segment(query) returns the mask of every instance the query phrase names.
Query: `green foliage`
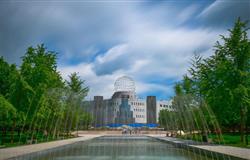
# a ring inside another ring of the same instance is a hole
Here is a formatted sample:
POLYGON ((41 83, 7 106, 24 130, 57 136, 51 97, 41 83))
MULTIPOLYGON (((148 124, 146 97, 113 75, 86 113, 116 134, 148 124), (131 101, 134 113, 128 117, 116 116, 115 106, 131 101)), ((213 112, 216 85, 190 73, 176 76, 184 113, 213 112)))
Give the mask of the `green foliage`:
POLYGON ((12 126, 15 118, 16 118, 16 110, 12 104, 7 101, 4 97, 0 95, 0 125, 2 130, 6 130, 7 128, 12 126))
POLYGON ((91 124, 93 120, 93 118, 89 113, 83 112, 84 113, 80 114, 79 123, 80 124, 79 129, 88 129, 91 124))
POLYGON ((88 128, 92 121, 92 117, 84 111, 82 106, 83 101, 87 94, 89 89, 84 85, 84 81, 75 73, 73 73, 69 76, 70 80, 65 83, 62 79, 60 73, 57 71, 56 52, 48 51, 43 44, 36 47, 29 47, 26 53, 22 59, 23 61, 19 70, 15 65, 9 65, 1 56, 0 61, 0 112, 0 123, 2 144, 6 143, 19 144, 37 141, 38 142, 43 142, 62 137, 71 137, 71 132, 80 129, 88 129, 88 128))
POLYGON ((193 94, 192 83, 192 81, 186 74, 183 78, 183 80, 182 87, 186 95, 187 94, 193 94))
POLYGON ((25 55, 22 59, 23 59, 23 62, 21 66, 21 74, 31 87, 35 90, 40 87, 42 86, 39 86, 44 84, 43 88, 51 88, 62 87, 63 83, 62 84, 62 79, 59 73, 56 69, 57 69, 56 62, 56 53, 51 51, 47 51, 44 45, 42 44, 43 45, 38 45, 37 48, 29 47, 25 55))
POLYGON ((66 82, 69 88, 72 92, 79 93, 83 94, 83 96, 86 96, 86 92, 87 94, 89 89, 87 88, 89 87, 83 87, 84 83, 77 74, 76 72, 72 73, 69 77, 70 79, 71 80, 66 82))
POLYGON ((33 95, 34 95, 34 91, 33 90, 26 81, 24 81, 22 77, 19 75, 17 75, 15 82, 11 85, 10 94, 9 98, 11 103, 14 105, 17 110, 22 112, 27 113, 29 109, 33 95))
MULTIPOLYGON (((56 53, 51 51, 47 51, 47 50, 43 44, 36 47, 37 48, 29 47, 24 57, 22 57, 23 62, 20 69, 21 75, 24 80, 30 85, 33 90, 33 95, 29 95, 28 97, 31 98, 29 101, 30 106, 25 108, 29 110, 24 113, 28 114, 25 125, 28 125, 29 130, 37 129, 41 129, 40 126, 40 121, 44 121, 46 122, 52 117, 49 117, 52 111, 49 106, 54 106, 48 102, 52 102, 45 98, 49 98, 45 94, 51 89, 60 87, 64 87, 64 84, 62 80, 61 76, 57 70, 56 59, 56 53)), ((43 126, 47 131, 47 125, 43 126)))
MULTIPOLYGON (((247 24, 239 19, 235 22, 233 29, 229 30, 229 37, 221 36, 221 42, 217 42, 214 47, 215 51, 213 55, 204 59, 200 56, 195 54, 191 67, 189 70, 189 76, 184 76, 182 81, 175 85, 175 91, 176 95, 173 100, 173 105, 181 116, 183 111, 187 111, 187 106, 197 106, 192 108, 193 118, 197 126, 204 126, 199 129, 209 131, 220 132, 218 122, 224 131, 235 131, 239 130, 241 133, 241 140, 243 143, 243 133, 248 133, 248 128, 250 113, 250 42, 246 32, 248 31, 247 24), (192 100, 187 101, 187 97, 192 100)), ((185 117, 182 117, 181 124, 185 122, 185 117)))
POLYGON ((91 120, 88 116, 84 116, 84 112, 81 105, 82 105, 82 101, 86 96, 88 92, 88 87, 84 86, 84 80, 83 82, 77 74, 78 73, 72 73, 69 77, 69 81, 65 82, 67 83, 65 98, 66 96, 66 104, 65 108, 66 112, 65 112, 63 121, 65 126, 66 132, 70 132, 68 131, 75 128, 78 128, 81 120, 82 122, 84 117, 86 121, 83 125, 89 121, 91 120))
POLYGON ((230 34, 229 37, 222 36, 223 43, 222 44, 218 42, 215 46, 215 54, 209 58, 205 59, 199 64, 197 73, 195 73, 200 75, 199 80, 199 88, 201 93, 204 97, 207 103, 211 106, 217 117, 221 125, 226 128, 239 128, 243 134, 244 127, 243 127, 246 122, 247 109, 250 104, 250 98, 249 94, 250 86, 249 79, 250 81, 250 67, 249 63, 250 59, 250 44, 249 40, 247 36, 247 32, 246 23, 242 22, 238 19, 233 29, 229 30, 230 34))
POLYGON ((159 122, 161 126, 162 127, 163 127, 167 130, 178 130, 179 127, 176 125, 180 123, 176 122, 179 120, 178 117, 177 112, 173 112, 166 110, 161 110, 159 114, 159 122))
POLYGON ((174 87, 175 93, 177 96, 184 94, 183 93, 182 85, 180 83, 176 83, 174 87))
POLYGON ((4 61, 3 57, 0 57, 0 78, 1 76, 0 81, 0 95, 1 93, 4 97, 8 97, 8 95, 10 92, 11 85, 12 85, 15 79, 16 73, 17 73, 16 66, 14 65, 10 65, 6 62, 4 61))

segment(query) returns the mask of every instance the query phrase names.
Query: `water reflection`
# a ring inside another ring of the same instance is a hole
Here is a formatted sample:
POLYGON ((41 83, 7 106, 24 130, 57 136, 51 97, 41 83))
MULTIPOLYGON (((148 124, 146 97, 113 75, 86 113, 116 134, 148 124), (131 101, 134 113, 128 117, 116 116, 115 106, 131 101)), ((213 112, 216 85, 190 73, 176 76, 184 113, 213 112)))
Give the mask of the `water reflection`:
POLYGON ((107 160, 105 159, 114 160, 136 160, 140 159, 147 160, 204 160, 212 160, 207 158, 187 151, 179 148, 174 147, 174 146, 151 138, 145 137, 101 137, 96 139, 85 142, 80 142, 73 145, 69 145, 64 147, 58 148, 48 152, 45 154, 41 154, 30 157, 26 157, 25 160, 31 159, 40 160, 71 160, 79 160, 77 159, 86 160, 107 160))

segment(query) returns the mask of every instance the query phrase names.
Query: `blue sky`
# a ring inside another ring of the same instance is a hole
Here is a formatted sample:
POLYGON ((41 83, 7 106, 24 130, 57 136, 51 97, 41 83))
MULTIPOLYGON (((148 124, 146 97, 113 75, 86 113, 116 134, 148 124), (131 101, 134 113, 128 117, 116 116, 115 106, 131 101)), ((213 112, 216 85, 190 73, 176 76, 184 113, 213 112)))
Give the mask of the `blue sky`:
POLYGON ((219 38, 220 34, 227 34, 227 29, 231 28, 235 20, 240 17, 244 20, 250 19, 250 0, 223 0, 218 1, 202 0, 193 1, 189 0, 149 1, 83 1, 78 0, 68 1, 61 0, 59 1, 32 1, 28 0, 12 1, 2 0, 0 3, 0 55, 4 57, 8 62, 19 65, 21 62, 20 57, 24 55, 25 49, 29 46, 44 43, 48 49, 58 52, 58 69, 66 80, 71 72, 78 72, 82 79, 86 80, 86 84, 90 87, 90 92, 87 98, 91 98, 95 95, 102 95, 106 98, 110 98, 114 90, 113 85, 114 81, 119 77, 125 75, 132 77, 136 83, 136 92, 141 97, 148 95, 155 95, 160 99, 169 99, 173 94, 173 87, 174 83, 180 80, 187 70, 190 65, 190 60, 195 51, 205 57, 210 56, 213 52, 212 47, 219 38))

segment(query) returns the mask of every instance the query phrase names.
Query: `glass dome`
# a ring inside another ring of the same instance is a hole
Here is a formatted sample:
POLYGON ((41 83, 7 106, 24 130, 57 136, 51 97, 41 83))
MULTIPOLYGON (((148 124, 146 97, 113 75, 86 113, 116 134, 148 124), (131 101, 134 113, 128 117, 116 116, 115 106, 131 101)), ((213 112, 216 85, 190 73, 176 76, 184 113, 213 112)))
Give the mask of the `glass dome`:
POLYGON ((119 92, 123 91, 128 92, 135 92, 135 83, 133 79, 127 76, 123 76, 119 78, 115 81, 114 86, 115 92, 119 92))

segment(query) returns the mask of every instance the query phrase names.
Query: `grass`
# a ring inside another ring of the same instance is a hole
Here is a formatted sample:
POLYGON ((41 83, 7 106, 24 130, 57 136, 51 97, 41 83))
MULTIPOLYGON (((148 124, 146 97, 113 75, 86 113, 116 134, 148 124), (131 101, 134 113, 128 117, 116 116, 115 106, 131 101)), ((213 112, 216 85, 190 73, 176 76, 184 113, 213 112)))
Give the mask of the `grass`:
MULTIPOLYGON (((21 138, 19 137, 21 136, 16 133, 14 133, 13 138, 13 144, 11 141, 11 133, 7 133, 5 137, 0 136, 0 148, 12 147, 24 145, 30 144, 32 144, 27 142, 31 139, 31 135, 26 133, 22 133, 21 138)), ((52 135, 47 136, 47 137, 42 134, 43 133, 39 133, 35 135, 36 142, 31 143, 33 144, 36 143, 40 143, 53 141, 63 139, 73 138, 73 136, 71 136, 67 137, 62 135, 59 137, 55 138, 54 139, 52 135)))
MULTIPOLYGON (((239 147, 250 148, 250 136, 248 136, 248 138, 249 144, 247 145, 240 142, 240 134, 227 133, 223 133, 225 134, 222 134, 222 139, 219 138, 219 135, 215 134, 209 134, 208 137, 209 141, 213 142, 211 143, 220 144, 232 146, 239 147)), ((179 137, 179 138, 188 139, 201 142, 202 140, 202 136, 198 134, 194 134, 192 135, 188 135, 179 137)))
MULTIPOLYGON (((241 147, 250 148, 250 135, 248 138, 249 144, 247 145, 240 142, 240 134, 239 134, 226 133, 222 135, 223 139, 224 140, 220 143, 223 144, 232 146, 241 147)), ((209 137, 214 143, 219 143, 218 136, 214 134, 210 134, 209 137)))

